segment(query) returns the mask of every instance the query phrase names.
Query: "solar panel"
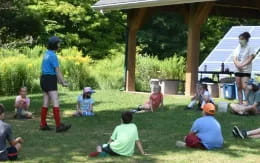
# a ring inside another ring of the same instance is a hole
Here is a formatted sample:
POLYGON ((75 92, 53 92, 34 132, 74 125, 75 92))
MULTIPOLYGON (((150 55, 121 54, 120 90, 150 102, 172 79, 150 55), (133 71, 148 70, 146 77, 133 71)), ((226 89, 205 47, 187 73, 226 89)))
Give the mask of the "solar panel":
POLYGON ((235 49, 238 45, 238 40, 236 39, 227 39, 225 38, 221 40, 221 44, 220 42, 216 47, 216 49, 235 49))
POLYGON ((260 27, 256 27, 252 32, 251 35, 255 37, 260 37, 260 27))
MULTIPOLYGON (((207 71, 220 71, 222 61, 225 65, 225 69, 226 68, 228 67, 230 71, 234 71, 235 69, 232 56, 233 51, 239 46, 238 36, 242 33, 248 31, 251 35, 251 39, 250 37, 249 45, 255 49, 256 50, 260 49, 260 26, 233 26, 225 35, 219 42, 217 45, 199 67, 199 71, 204 71, 204 65, 207 65, 207 71)), ((257 55, 255 59, 253 61, 253 69, 252 74, 260 72, 260 55, 257 55)))
POLYGON ((217 50, 211 53, 213 54, 211 55, 206 58, 206 62, 209 61, 209 62, 212 61, 222 62, 225 61, 225 60, 230 54, 231 53, 233 52, 229 50, 230 51, 221 51, 217 50))
POLYGON ((224 37, 225 38, 233 37, 236 38, 240 35, 238 34, 240 34, 246 31, 251 31, 249 30, 253 27, 251 26, 233 26, 226 34, 224 37))

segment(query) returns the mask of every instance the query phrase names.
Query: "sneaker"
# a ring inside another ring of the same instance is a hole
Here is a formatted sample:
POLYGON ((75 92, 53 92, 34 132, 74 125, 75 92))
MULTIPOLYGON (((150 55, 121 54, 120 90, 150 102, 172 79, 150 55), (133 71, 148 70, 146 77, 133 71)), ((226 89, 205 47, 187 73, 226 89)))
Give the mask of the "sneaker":
POLYGON ((234 126, 234 130, 235 132, 238 136, 239 137, 242 139, 245 139, 245 137, 238 127, 236 126, 234 126))
POLYGON ((182 147, 180 148, 186 147, 186 143, 182 141, 176 141, 176 146, 178 147, 182 147))
POLYGON ((52 130, 52 128, 51 128, 47 125, 45 126, 40 126, 40 130, 45 131, 52 130))
POLYGON ((71 125, 66 125, 62 123, 61 124, 59 127, 56 127, 56 132, 64 132, 71 128, 71 125))
POLYGON ((235 130, 233 128, 232 133, 234 137, 238 137, 238 136, 235 130))
POLYGON ((137 112, 138 111, 134 109, 134 110, 129 111, 133 113, 137 112))

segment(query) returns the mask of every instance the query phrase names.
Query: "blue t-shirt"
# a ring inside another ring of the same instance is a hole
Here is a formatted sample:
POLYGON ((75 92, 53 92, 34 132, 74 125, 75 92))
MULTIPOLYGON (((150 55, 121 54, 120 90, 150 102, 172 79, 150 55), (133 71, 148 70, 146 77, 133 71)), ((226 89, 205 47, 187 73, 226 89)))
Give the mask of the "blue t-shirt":
POLYGON ((83 112, 86 111, 84 112, 90 111, 90 104, 91 106, 94 102, 95 101, 91 98, 87 99, 83 99, 83 95, 79 95, 78 98, 78 100, 77 100, 80 104, 80 108, 83 112))
POLYGON ((218 121, 212 116, 204 116, 200 118, 199 118, 194 122, 190 131, 196 133, 196 135, 200 138, 201 142, 206 148, 210 150, 211 149, 221 148, 223 145, 223 138, 221 130, 221 127, 218 121))
POLYGON ((59 64, 57 56, 55 52, 56 51, 48 50, 47 50, 44 55, 42 63, 42 74, 45 75, 56 75, 56 73, 55 68, 60 66, 59 65, 59 64))

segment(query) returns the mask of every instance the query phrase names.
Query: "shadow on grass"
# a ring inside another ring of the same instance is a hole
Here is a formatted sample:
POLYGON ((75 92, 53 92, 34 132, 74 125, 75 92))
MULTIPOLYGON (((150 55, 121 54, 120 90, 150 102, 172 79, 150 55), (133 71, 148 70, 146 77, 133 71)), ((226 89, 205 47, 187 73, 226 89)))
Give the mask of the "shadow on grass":
MULTIPOLYGON (((39 117, 42 94, 30 96, 33 102, 31 107, 35 114, 35 118, 31 120, 22 120, 9 119, 9 113, 7 121, 12 124, 15 135, 24 137, 26 143, 21 154, 21 160, 27 162, 66 162, 71 161, 77 162, 94 161, 98 162, 109 161, 113 162, 132 161, 136 162, 141 161, 158 162, 157 156, 165 156, 171 154, 175 156, 179 154, 187 154, 199 151, 192 149, 182 149, 175 147, 175 142, 182 139, 189 131, 193 122, 197 118, 201 117, 201 112, 193 110, 183 110, 187 105, 169 103, 164 106, 164 108, 152 113, 135 114, 133 122, 137 125, 140 139, 143 143, 145 151, 152 154, 152 156, 139 156, 137 149, 133 158, 124 157, 115 157, 92 159, 87 159, 87 154, 95 150, 96 145, 107 142, 116 125, 120 125, 120 116, 123 111, 134 109, 135 104, 130 104, 125 107, 121 107, 115 98, 113 102, 110 98, 102 100, 98 99, 95 105, 96 109, 96 117, 85 117, 77 118, 69 116, 64 116, 62 121, 72 124, 72 128, 66 133, 56 133, 52 131, 47 132, 39 131, 39 117)), ((259 145, 253 140, 242 141, 232 137, 231 132, 234 124, 246 128, 252 128, 252 125, 256 126, 260 122, 253 117, 243 117, 232 115, 228 113, 219 113, 215 116, 221 124, 225 142, 224 149, 211 151, 213 153, 217 153, 229 156, 233 158, 242 157, 248 154, 258 155, 259 151, 259 145)), ((75 97, 67 99, 60 98, 62 102, 62 107, 66 111, 72 112, 75 107, 75 97)), ((13 105, 14 98, 6 98, 2 101, 7 107, 13 105)), ((51 113, 49 113, 48 123, 54 127, 54 121, 51 113)))

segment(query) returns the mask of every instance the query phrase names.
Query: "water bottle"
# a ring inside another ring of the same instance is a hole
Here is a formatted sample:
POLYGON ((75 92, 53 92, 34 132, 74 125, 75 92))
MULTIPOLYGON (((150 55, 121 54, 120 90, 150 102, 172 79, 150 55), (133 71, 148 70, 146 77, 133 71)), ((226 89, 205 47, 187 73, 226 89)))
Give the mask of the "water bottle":
POLYGON ((204 70, 206 73, 207 69, 207 65, 204 65, 204 70))
POLYGON ((225 68, 223 61, 221 64, 221 72, 224 72, 225 68))

